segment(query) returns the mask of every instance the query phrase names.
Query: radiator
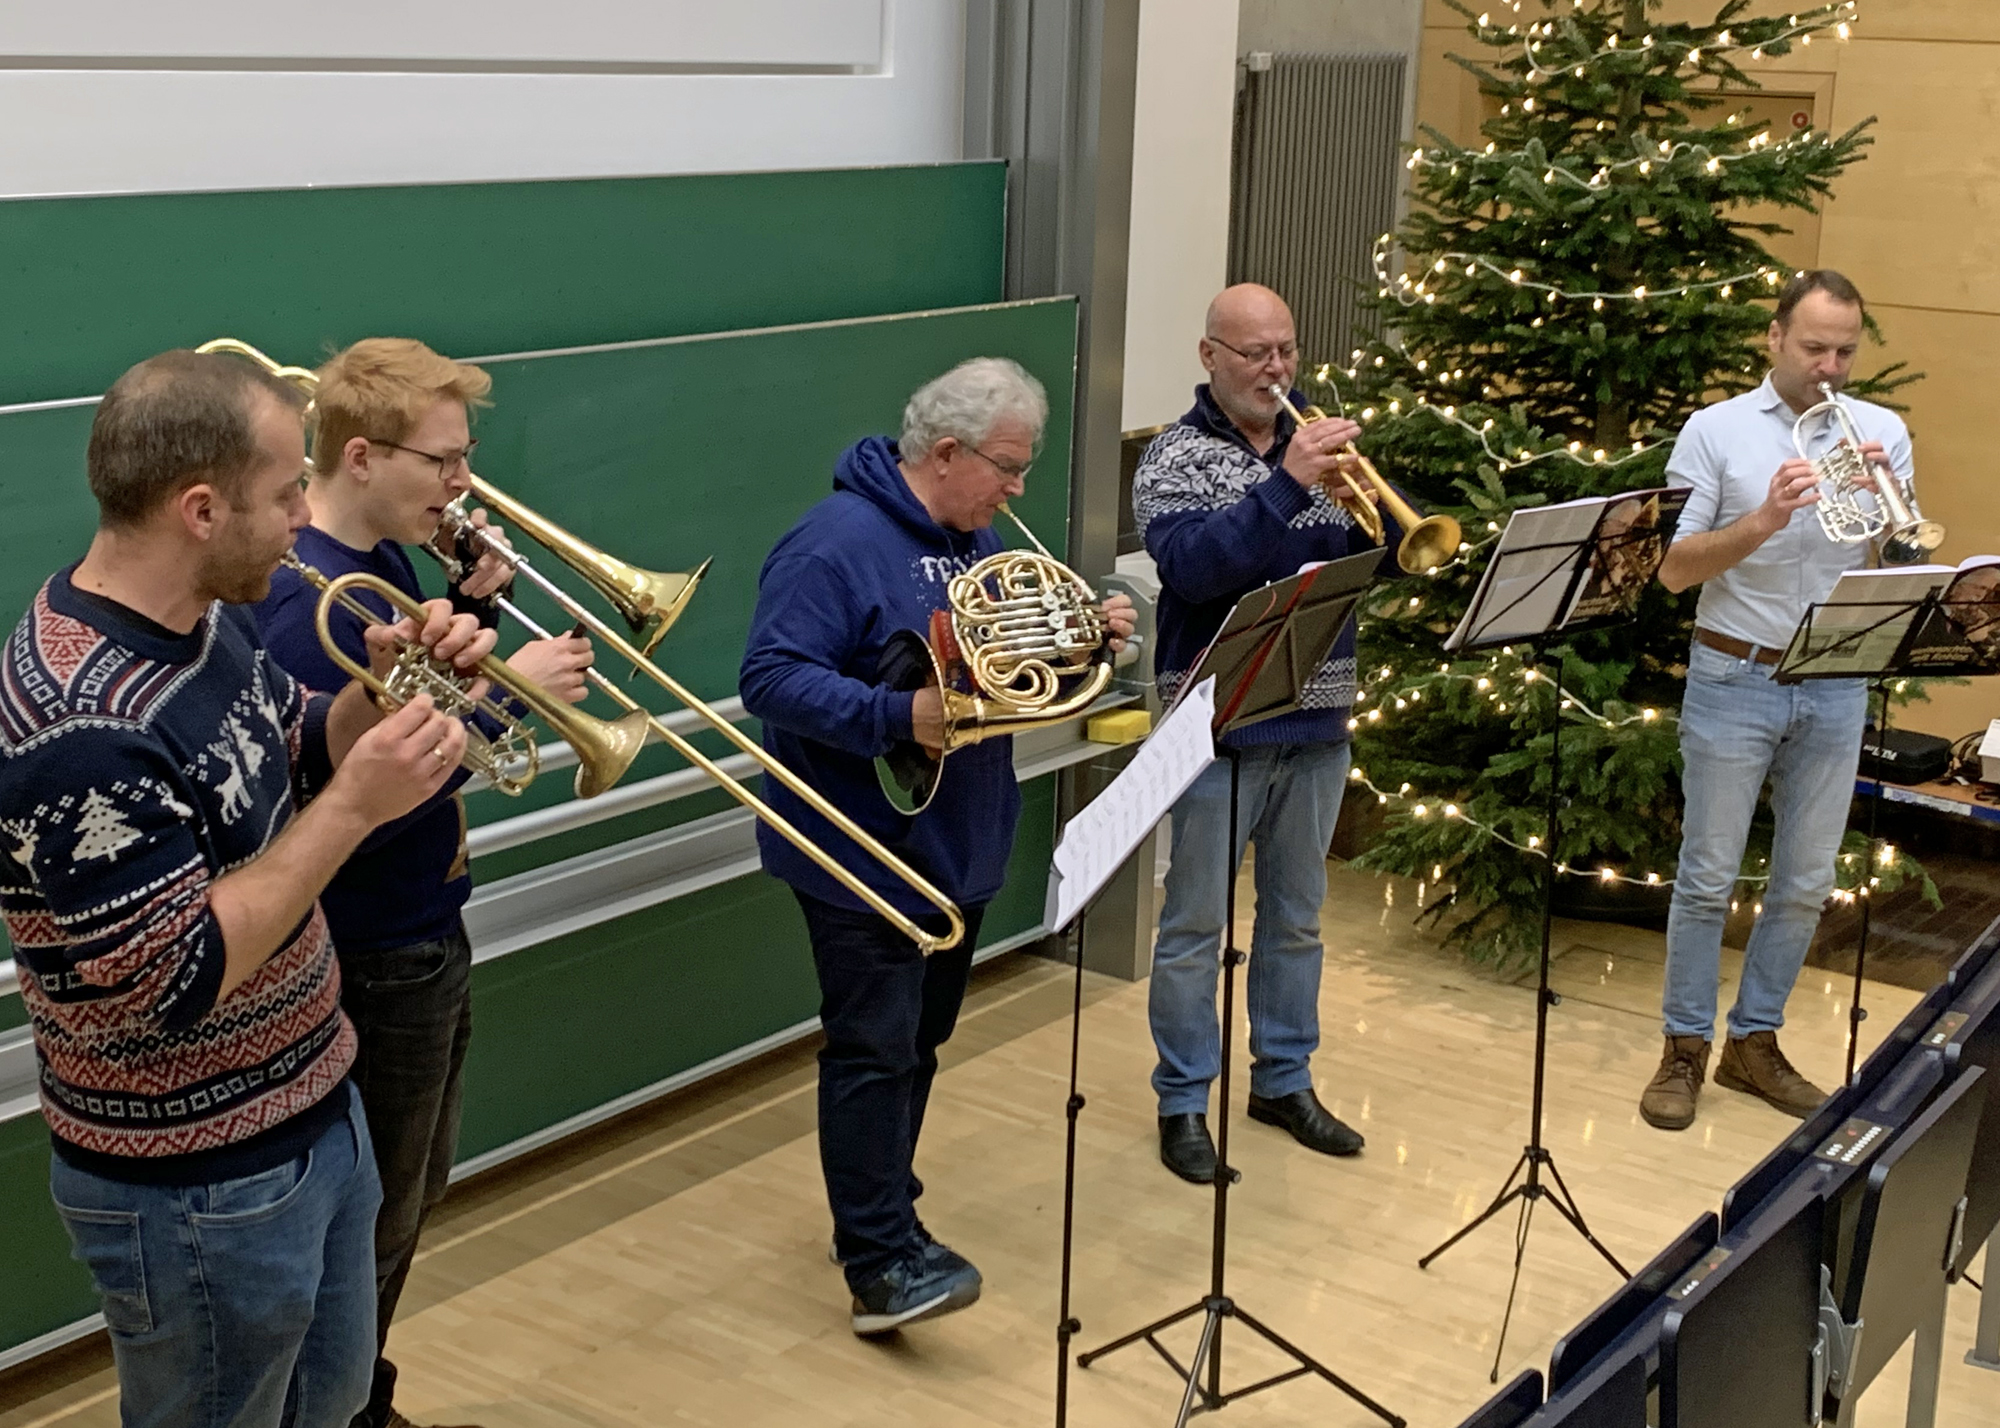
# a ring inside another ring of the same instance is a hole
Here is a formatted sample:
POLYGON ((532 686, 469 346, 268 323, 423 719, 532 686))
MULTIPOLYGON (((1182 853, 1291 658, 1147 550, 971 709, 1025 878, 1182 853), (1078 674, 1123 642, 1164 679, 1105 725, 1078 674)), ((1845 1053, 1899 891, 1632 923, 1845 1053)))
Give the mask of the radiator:
POLYGON ((1358 300, 1376 286, 1370 258, 1376 238, 1395 225, 1400 188, 1407 57, 1400 54, 1285 54, 1252 56, 1238 98, 1230 243, 1230 282, 1262 282, 1288 299, 1295 316, 1303 362, 1346 361, 1350 351, 1373 327, 1358 300))

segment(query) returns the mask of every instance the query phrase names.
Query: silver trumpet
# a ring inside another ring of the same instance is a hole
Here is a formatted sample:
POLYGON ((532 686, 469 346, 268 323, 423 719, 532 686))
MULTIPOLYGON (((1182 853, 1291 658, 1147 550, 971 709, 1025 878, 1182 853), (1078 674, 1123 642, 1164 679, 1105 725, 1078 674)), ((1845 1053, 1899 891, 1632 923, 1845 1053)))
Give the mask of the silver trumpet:
POLYGON ((1862 451, 1862 438, 1841 400, 1828 383, 1820 383, 1823 400, 1799 415, 1793 426, 1794 448, 1812 466, 1819 481, 1818 519, 1826 536, 1835 543, 1854 544, 1878 540, 1882 563, 1896 566, 1920 562, 1943 543, 1946 531, 1940 523, 1923 518, 1912 487, 1884 463, 1874 463, 1878 490, 1872 507, 1859 502, 1860 480, 1871 464, 1862 451), (1833 447, 1817 457, 1808 454, 1807 427, 1817 419, 1838 428, 1833 447))

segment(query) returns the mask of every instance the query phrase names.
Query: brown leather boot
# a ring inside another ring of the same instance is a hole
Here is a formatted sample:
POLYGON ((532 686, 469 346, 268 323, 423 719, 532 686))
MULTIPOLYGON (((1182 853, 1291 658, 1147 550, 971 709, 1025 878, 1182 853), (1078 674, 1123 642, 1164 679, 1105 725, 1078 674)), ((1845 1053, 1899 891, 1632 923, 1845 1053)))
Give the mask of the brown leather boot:
POLYGON ((1763 1031, 1741 1039, 1728 1038, 1716 1069, 1717 1085, 1755 1095, 1786 1114, 1802 1119, 1815 1111, 1827 1094, 1797 1072, 1790 1064, 1777 1044, 1775 1032, 1763 1031))
POLYGON ((1653 1127, 1671 1130, 1685 1129, 1694 1122, 1700 1088, 1705 1080, 1712 1044, 1700 1036, 1667 1036, 1661 1064, 1642 1095, 1640 1106, 1641 1115, 1653 1127))

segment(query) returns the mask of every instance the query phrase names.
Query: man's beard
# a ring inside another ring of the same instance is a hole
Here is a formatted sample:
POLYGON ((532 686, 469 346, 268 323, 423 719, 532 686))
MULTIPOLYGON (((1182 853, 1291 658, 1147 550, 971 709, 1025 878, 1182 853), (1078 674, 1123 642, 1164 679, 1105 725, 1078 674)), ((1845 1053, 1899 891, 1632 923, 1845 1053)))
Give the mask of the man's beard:
POLYGON ((200 587, 206 598, 232 604, 254 604, 269 596, 277 556, 253 556, 243 551, 217 552, 202 564, 200 587))

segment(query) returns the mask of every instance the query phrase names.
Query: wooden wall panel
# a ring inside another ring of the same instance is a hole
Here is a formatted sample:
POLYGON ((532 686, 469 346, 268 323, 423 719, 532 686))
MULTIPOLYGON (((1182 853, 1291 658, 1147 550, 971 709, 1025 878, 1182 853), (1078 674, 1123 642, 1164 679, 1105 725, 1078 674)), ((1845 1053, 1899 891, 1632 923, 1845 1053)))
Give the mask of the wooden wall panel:
MULTIPOLYGON (((1858 365, 1865 371, 1885 361, 1901 359, 1929 375, 1903 393, 1915 445, 1920 499, 1925 515, 1945 524, 1948 536, 1936 559, 1953 564, 1971 555, 2000 553, 2000 471, 1995 471, 1989 402, 1994 400, 1993 372, 2000 369, 2000 315, 1939 311, 1884 305, 1875 310, 1888 342, 1884 348, 1865 350, 1858 365)), ((1915 705, 1898 723, 1954 738, 2000 716, 2000 680, 1980 679, 1963 688, 1938 688, 1928 705, 1915 705)), ((1867 292, 1867 274, 1855 275, 1867 292)))
POLYGON ((1877 116, 1876 143, 1868 158, 1841 180, 1823 223, 1822 259, 1848 271, 1876 303, 2000 313, 2000 123, 2000 43, 1857 42, 1850 49, 1836 96, 1834 126, 1839 129, 1870 115, 1877 116))
POLYGON ((2000 7, 1991 0, 1865 0, 1857 33, 1865 39, 1880 39, 2000 42, 2000 7))

